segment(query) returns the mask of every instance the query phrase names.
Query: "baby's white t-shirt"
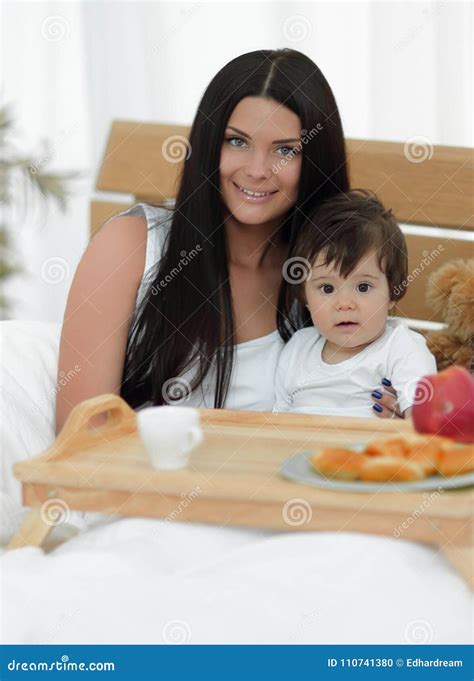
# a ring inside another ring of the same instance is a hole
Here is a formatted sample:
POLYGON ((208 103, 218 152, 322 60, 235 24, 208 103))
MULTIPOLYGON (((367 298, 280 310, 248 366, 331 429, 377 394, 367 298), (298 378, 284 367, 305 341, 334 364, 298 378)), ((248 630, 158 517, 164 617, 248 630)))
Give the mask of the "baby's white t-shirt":
MULTIPOLYGON (((416 386, 420 378, 437 372, 435 357, 430 352, 422 335, 413 331, 401 319, 389 318, 383 335, 356 355, 337 364, 328 364, 322 358, 322 351, 326 339, 320 335, 315 327, 308 327, 297 331, 284 347, 280 355, 276 373, 274 413, 293 412, 329 415, 376 417, 371 396, 372 391, 381 389, 383 377, 388 378, 397 392, 401 411, 413 406, 416 386)), ((415 399, 423 399, 421 392, 430 390, 427 383, 417 395, 415 399)))

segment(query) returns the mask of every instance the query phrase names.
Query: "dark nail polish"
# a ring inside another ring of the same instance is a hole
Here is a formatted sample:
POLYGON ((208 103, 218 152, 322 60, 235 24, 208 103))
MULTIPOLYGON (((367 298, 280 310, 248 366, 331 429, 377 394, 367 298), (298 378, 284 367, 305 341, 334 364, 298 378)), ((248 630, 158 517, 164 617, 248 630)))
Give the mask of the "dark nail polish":
POLYGON ((381 413, 383 411, 383 407, 379 404, 377 404, 377 403, 373 405, 373 408, 376 412, 381 413))
POLYGON ((378 391, 373 391, 372 393, 372 397, 377 398, 375 399, 380 399, 382 397, 382 393, 378 391))
POLYGON ((392 385, 390 380, 386 378, 383 378, 382 380, 382 384, 386 386, 390 386, 392 385))

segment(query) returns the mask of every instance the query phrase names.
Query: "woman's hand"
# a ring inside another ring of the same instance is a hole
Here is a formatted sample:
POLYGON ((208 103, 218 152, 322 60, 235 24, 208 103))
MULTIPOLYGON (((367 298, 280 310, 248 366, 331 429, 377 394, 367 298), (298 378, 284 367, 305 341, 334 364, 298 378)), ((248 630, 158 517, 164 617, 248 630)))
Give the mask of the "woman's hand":
POLYGON ((371 395, 374 402, 373 409, 376 415, 381 418, 404 418, 404 415, 400 411, 397 399, 397 394, 387 378, 382 379, 383 389, 374 391, 371 395))

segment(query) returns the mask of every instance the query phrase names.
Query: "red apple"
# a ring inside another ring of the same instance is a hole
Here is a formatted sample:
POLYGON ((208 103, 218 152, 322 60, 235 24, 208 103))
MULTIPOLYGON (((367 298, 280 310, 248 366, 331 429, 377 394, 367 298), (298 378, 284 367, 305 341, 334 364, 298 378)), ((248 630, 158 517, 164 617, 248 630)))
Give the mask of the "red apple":
POLYGON ((433 433, 452 438, 460 442, 474 442, 474 377, 462 366, 452 366, 434 375, 425 376, 418 382, 412 412, 412 416, 415 428, 419 433, 433 433))

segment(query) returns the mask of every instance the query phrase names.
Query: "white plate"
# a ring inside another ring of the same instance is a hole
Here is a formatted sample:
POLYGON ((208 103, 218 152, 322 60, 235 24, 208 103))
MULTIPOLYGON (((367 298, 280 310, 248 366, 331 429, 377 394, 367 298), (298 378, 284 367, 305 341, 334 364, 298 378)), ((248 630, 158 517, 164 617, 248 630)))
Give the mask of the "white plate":
MULTIPOLYGON (((374 492, 383 491, 387 492, 407 491, 426 491, 444 489, 454 489, 474 485, 474 472, 451 477, 445 477, 438 475, 432 475, 422 480, 410 482, 380 482, 349 481, 330 479, 317 473, 310 464, 309 459, 315 453, 311 451, 303 451, 292 456, 285 460, 281 466, 280 473, 286 478, 296 482, 329 490, 336 490, 352 492, 374 492)), ((361 444, 350 444, 350 448, 360 452, 365 446, 361 444)))

